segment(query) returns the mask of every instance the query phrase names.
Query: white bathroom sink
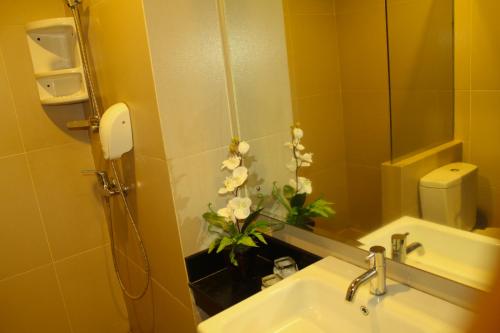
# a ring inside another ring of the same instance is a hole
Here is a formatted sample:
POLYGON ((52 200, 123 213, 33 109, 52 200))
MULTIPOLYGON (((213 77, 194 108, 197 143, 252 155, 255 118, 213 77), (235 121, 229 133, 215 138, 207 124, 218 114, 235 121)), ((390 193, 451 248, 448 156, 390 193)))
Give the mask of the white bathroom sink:
POLYGON ((473 287, 483 290, 489 290, 491 286, 500 256, 500 240, 466 231, 411 217, 403 217, 359 239, 362 244, 361 248, 367 250, 373 245, 380 245, 387 248, 387 257, 391 257, 391 234, 408 232, 407 243, 420 242, 423 246, 408 255, 405 263, 410 265, 473 287))
POLYGON ((198 333, 242 333, 246 332, 307 333, 325 332, 332 333, 338 332, 345 333, 381 333, 404 332, 408 333, 461 332, 463 327, 472 317, 472 313, 455 305, 390 280, 387 281, 388 291, 385 296, 374 296, 369 293, 369 283, 360 287, 353 303, 345 301, 345 294, 348 286, 353 279, 363 273, 363 269, 332 257, 328 257, 265 290, 202 322, 198 327, 198 333))

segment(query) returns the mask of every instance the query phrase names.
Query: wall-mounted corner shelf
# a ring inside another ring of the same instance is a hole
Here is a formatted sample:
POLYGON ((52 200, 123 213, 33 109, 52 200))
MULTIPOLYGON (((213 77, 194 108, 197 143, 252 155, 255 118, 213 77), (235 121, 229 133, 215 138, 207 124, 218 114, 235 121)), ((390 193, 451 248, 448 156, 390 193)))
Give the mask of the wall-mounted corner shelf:
POLYGON ((64 17, 31 22, 26 25, 27 39, 40 98, 42 104, 47 105, 67 104, 76 103, 88 100, 88 96, 85 76, 83 71, 80 50, 76 38, 75 24, 73 18, 69 17, 64 17))

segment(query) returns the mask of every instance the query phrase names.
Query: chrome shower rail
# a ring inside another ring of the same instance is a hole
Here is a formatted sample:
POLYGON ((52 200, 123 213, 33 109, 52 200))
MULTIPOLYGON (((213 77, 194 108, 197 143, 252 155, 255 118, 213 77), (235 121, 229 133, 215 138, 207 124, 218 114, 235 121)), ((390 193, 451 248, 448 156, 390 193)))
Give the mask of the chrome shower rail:
MULTIPOLYGON (((83 36, 79 10, 79 5, 81 4, 81 0, 65 0, 72 13, 73 18, 74 18, 78 44, 80 49, 84 74, 86 78, 86 85, 90 101, 91 109, 91 114, 89 117, 87 126, 94 130, 98 130, 101 113, 96 98, 93 76, 90 70, 90 65, 88 55, 88 51, 84 42, 84 38, 83 36)), ((78 126, 82 122, 77 122, 72 126, 67 126, 69 127, 78 128, 83 126, 78 126)))

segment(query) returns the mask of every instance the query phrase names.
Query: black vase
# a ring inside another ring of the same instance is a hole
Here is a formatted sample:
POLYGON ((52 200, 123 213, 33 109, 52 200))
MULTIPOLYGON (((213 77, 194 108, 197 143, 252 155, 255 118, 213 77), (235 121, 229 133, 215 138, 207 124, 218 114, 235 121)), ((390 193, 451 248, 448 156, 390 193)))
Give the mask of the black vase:
POLYGON ((257 254, 257 248, 239 245, 237 245, 234 249, 235 258, 238 263, 237 267, 231 262, 229 254, 231 250, 229 249, 225 252, 225 257, 227 261, 228 270, 229 270, 232 276, 233 280, 238 281, 246 280, 251 279, 255 271, 254 271, 257 254))

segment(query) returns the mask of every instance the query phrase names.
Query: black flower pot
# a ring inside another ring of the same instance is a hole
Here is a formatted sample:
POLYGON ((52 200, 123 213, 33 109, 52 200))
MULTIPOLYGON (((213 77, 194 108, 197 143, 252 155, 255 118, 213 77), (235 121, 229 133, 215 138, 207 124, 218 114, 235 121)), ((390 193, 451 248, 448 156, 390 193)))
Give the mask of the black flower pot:
POLYGON ((238 263, 237 267, 231 262, 230 257, 230 253, 231 249, 224 250, 225 255, 227 267, 235 281, 239 281, 251 279, 252 275, 255 271, 255 266, 257 254, 257 248, 245 246, 237 245, 234 249, 235 258, 238 263))

